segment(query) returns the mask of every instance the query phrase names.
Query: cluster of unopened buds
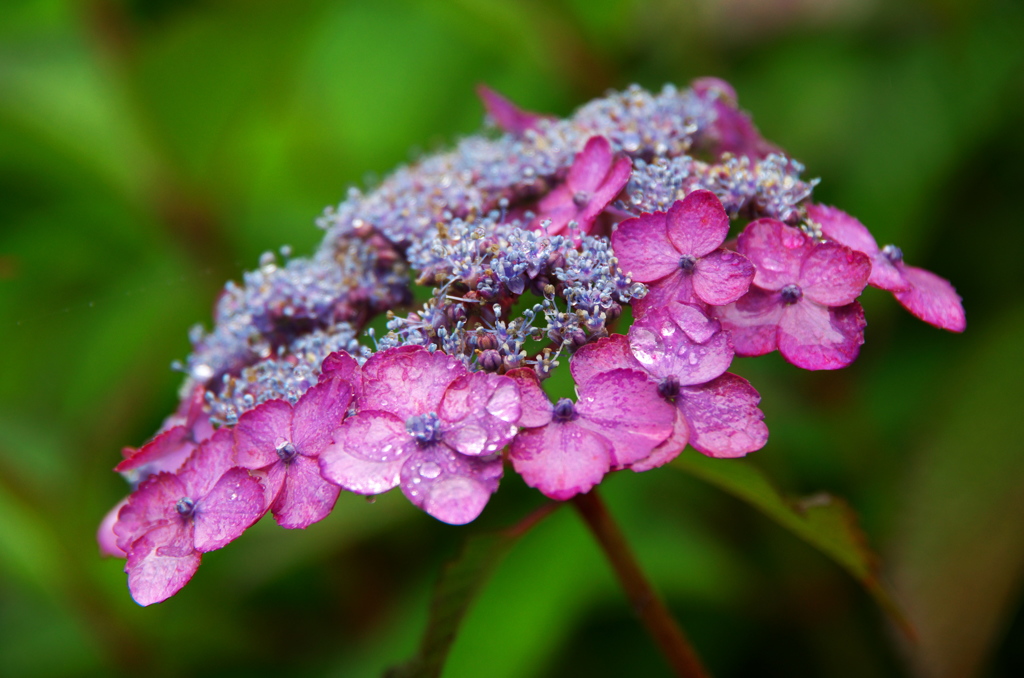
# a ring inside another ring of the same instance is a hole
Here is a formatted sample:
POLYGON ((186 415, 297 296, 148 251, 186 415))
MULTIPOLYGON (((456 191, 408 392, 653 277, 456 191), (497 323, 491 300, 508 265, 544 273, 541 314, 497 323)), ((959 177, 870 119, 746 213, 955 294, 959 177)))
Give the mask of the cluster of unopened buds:
POLYGON ((479 516, 509 465, 532 487, 558 501, 589 491, 613 470, 647 471, 673 460, 687 445, 710 457, 741 457, 764 446, 768 436, 756 389, 728 370, 734 355, 757 356, 778 350, 789 363, 810 370, 843 368, 857 357, 866 324, 858 298, 868 284, 890 291, 910 313, 938 327, 959 332, 966 326, 960 299, 946 280, 906 264, 897 246, 880 247, 856 218, 809 200, 816 181, 801 180, 802 166, 761 137, 725 82, 703 78, 684 91, 669 86, 654 95, 635 87, 591 102, 564 121, 523 111, 489 89, 479 90, 494 130, 398 170, 369 192, 351 190, 345 202, 323 214, 324 242, 310 259, 267 254, 241 284, 229 283, 218 302, 213 330, 194 329, 180 408, 150 442, 126 452, 117 469, 132 485, 132 493, 111 511, 98 532, 103 551, 126 558, 129 588, 143 606, 169 598, 194 575, 203 553, 225 546, 268 512, 285 528, 303 528, 328 516, 342 490, 372 496, 399 487, 412 503, 444 523, 465 524, 479 516), (567 362, 577 397, 550 400, 541 384, 567 362), (414 283, 431 290, 427 303, 412 309, 414 283), (387 332, 367 330, 369 321, 386 312, 387 332))

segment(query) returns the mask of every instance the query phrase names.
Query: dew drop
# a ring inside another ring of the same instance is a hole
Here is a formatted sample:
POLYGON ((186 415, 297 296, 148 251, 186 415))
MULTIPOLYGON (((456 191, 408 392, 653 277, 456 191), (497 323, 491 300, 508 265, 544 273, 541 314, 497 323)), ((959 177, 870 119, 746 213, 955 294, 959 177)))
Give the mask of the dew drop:
MULTIPOLYGON (((428 461, 423 463, 418 473, 424 478, 431 479, 437 478, 441 474, 441 469, 439 465, 430 461, 428 461)), ((414 481, 418 482, 420 478, 415 478, 414 481)))

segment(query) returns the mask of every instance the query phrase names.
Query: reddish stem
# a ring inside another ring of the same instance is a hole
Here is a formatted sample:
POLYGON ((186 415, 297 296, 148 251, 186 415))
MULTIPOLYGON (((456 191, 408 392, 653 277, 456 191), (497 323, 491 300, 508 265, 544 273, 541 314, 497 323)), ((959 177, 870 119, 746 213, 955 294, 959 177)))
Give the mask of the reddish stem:
POLYGON ((595 490, 587 494, 578 495, 571 500, 593 533, 609 561, 634 610, 676 674, 682 678, 710 678, 694 649, 662 600, 644 575, 623 534, 595 490))

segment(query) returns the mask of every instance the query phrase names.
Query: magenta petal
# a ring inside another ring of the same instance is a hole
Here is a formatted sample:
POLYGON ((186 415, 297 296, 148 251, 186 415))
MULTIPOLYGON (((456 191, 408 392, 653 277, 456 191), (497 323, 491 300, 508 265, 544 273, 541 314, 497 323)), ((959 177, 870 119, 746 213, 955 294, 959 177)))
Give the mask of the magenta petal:
POLYGON ((961 299, 951 284, 944 279, 924 269, 904 265, 900 267, 904 279, 911 285, 907 291, 894 293, 898 301, 915 316, 937 327, 955 332, 962 332, 966 327, 966 319, 961 299))
POLYGON ((280 441, 289 439, 291 435, 292 406, 282 400, 270 400, 242 414, 235 428, 235 449, 239 466, 251 469, 262 468, 279 460, 276 448, 280 441))
POLYGON ((234 438, 232 429, 225 427, 220 429, 209 439, 200 444, 179 471, 177 475, 186 487, 189 495, 194 498, 205 496, 214 486, 225 472, 237 465, 234 448, 234 438))
POLYGON ((706 190, 697 190, 690 193, 681 201, 677 201, 669 210, 667 216, 667 231, 668 237, 675 249, 681 254, 702 257, 720 247, 727 237, 729 229, 729 218, 721 202, 713 192, 706 190))
POLYGON ((333 442, 322 451, 320 457, 321 474, 326 479, 352 492, 363 494, 380 494, 398 485, 400 471, 408 456, 416 450, 416 443, 406 431, 405 422, 387 412, 370 411, 359 413, 349 418, 333 434, 333 442))
POLYGON ((460 453, 473 456, 494 454, 499 451, 509 443, 517 430, 516 424, 521 416, 519 389, 514 380, 506 376, 478 372, 463 376, 451 384, 445 394, 439 413, 440 418, 444 423, 444 442, 460 453))
POLYGON ((708 456, 724 458, 740 457, 762 448, 768 440, 768 430, 763 421, 764 415, 758 407, 761 395, 744 379, 729 372, 702 386, 683 388, 677 403, 690 425, 691 436, 689 442, 694 448, 708 456))
POLYGON ((287 466, 286 480, 272 507, 274 518, 281 527, 292 529, 302 529, 325 518, 332 510, 340 494, 340 488, 321 477, 318 459, 300 454, 287 466))
POLYGON ((645 296, 632 302, 635 317, 640 317, 653 309, 666 309, 678 305, 702 303, 699 299, 694 298, 693 275, 685 272, 677 267, 672 273, 660 279, 648 284, 648 291, 645 296))
POLYGON ((159 434, 146 444, 134 451, 114 468, 116 472, 127 474, 132 471, 137 471, 136 476, 145 476, 161 472, 176 472, 197 446, 190 429, 184 425, 177 425, 159 434))
POLYGON ((133 543, 149 531, 157 527, 180 524, 180 518, 175 509, 175 503, 181 498, 187 496, 187 489, 178 477, 165 472, 149 476, 129 497, 127 504, 120 510, 113 529, 117 536, 116 545, 126 553, 131 553, 133 543))
POLYGON ((764 218, 751 222, 739 236, 737 245, 740 253, 749 259, 756 269, 753 284, 763 289, 775 291, 790 283, 795 283, 799 280, 801 264, 811 244, 799 230, 774 219, 764 218))
POLYGON ((632 171, 632 162, 627 156, 620 156, 614 162, 601 183, 593 193, 581 215, 584 220, 591 220, 597 217, 619 194, 627 184, 632 171))
POLYGON ((727 370, 733 358, 733 351, 726 333, 718 332, 704 343, 694 342, 675 322, 672 316, 666 311, 652 311, 633 324, 629 331, 629 341, 633 355, 646 371, 659 379, 674 377, 682 385, 702 384, 717 377, 727 370))
POLYGON ((799 281, 803 294, 809 299, 825 306, 842 306, 853 302, 865 288, 872 269, 871 263, 867 255, 838 244, 825 242, 814 247, 803 262, 799 281))
POLYGON ((874 258, 879 251, 876 241, 867 228, 857 219, 836 208, 828 206, 815 204, 808 204, 807 209, 808 217, 820 226, 823 235, 827 238, 874 258))
POLYGON ((693 289, 698 298, 708 304, 719 306, 728 304, 737 300, 747 292, 754 277, 754 266, 740 254, 723 249, 718 249, 698 260, 692 278, 693 289))
POLYGON ((196 550, 206 552, 221 548, 238 537, 265 513, 266 507, 263 487, 257 479, 250 476, 245 469, 235 468, 226 472, 215 485, 210 493, 196 503, 194 513, 195 524, 194 545, 196 550))
POLYGON ((805 299, 785 309, 779 324, 778 337, 779 349, 784 358, 796 366, 811 370, 838 369, 850 364, 856 357, 863 342, 863 329, 866 325, 861 307, 857 302, 843 307, 828 308, 805 299))
POLYGON ((607 139, 602 136, 592 136, 586 143, 581 152, 577 154, 566 178, 566 184, 573 192, 582 191, 592 194, 597 190, 607 175, 612 165, 612 153, 610 144, 607 139))
POLYGON ((513 379, 519 387, 521 413, 519 425, 523 427, 536 427, 543 426, 551 421, 553 408, 549 399, 541 387, 535 371, 531 368, 516 368, 509 371, 506 376, 513 379))
POLYGON ((175 594, 192 578, 200 564, 201 554, 194 550, 177 555, 167 553, 152 537, 147 535, 136 542, 127 560, 125 570, 128 574, 128 584, 133 598, 139 605, 146 606, 163 601, 175 594))
POLYGON ((587 492, 601 481, 611 464, 611 445, 604 437, 579 425, 575 422, 551 422, 548 426, 521 431, 514 440, 510 456, 513 466, 528 485, 537 489, 550 498, 558 500, 566 500, 577 494, 587 492))
POLYGON ((643 368, 633 355, 628 339, 625 335, 613 334, 582 346, 571 358, 569 362, 572 377, 577 384, 581 385, 598 375, 614 369, 632 369, 639 370, 643 368))
POLYGON ((578 387, 579 397, 576 407, 579 417, 575 423, 596 432, 612 444, 611 463, 620 468, 646 457, 672 434, 675 415, 673 407, 658 395, 657 388, 643 371, 618 369, 594 377, 578 387))
POLYGON ((421 346, 403 346, 382 351, 371 357, 363 366, 363 391, 360 397, 359 408, 363 410, 378 410, 393 413, 404 422, 414 416, 437 411, 448 385, 468 371, 462 362, 439 351, 431 353, 421 346))
POLYGON ((721 330, 721 324, 715 319, 708 316, 700 305, 694 304, 674 304, 665 309, 679 327, 695 342, 704 343, 721 330))
POLYGON ((641 472, 662 466, 677 457, 687 444, 690 432, 686 419, 676 407, 672 433, 664 442, 659 445, 646 457, 628 465, 633 472, 641 472))
POLYGON ((779 294, 766 291, 752 286, 749 292, 735 303, 715 309, 715 315, 720 319, 722 326, 729 331, 736 354, 743 356, 758 356, 774 351, 777 347, 777 332, 783 309, 779 294))
POLYGON ((345 351, 338 351, 330 354, 322 361, 320 381, 325 381, 332 378, 341 378, 353 384, 353 391, 358 390, 358 383, 361 378, 361 369, 355 358, 345 351))
POLYGON ((669 243, 666 228, 666 215, 662 213, 645 214, 623 221, 611 235, 611 241, 620 269, 639 282, 654 282, 678 270, 680 266, 680 253, 669 243))
POLYGON ((522 110, 508 99, 485 85, 479 84, 476 89, 478 96, 484 105, 487 113, 500 129, 515 134, 520 134, 537 126, 538 122, 546 117, 541 115, 522 110))
POLYGON ((489 459, 463 456, 442 444, 429 447, 412 456, 403 467, 401 473, 401 483, 403 492, 411 502, 432 516, 446 523, 457 525, 469 523, 480 514, 491 496, 497 489, 502 473, 502 461, 500 456, 489 459))
POLYGON ((905 280, 900 268, 896 266, 883 255, 879 254, 873 257, 872 262, 871 274, 868 280, 869 284, 881 289, 893 292, 901 292, 910 289, 910 283, 905 280))
POLYGON ((299 452, 307 456, 316 456, 331 440, 331 434, 344 420, 353 397, 353 391, 348 381, 337 378, 324 381, 306 391, 295 405, 293 411, 291 431, 291 441, 299 452))

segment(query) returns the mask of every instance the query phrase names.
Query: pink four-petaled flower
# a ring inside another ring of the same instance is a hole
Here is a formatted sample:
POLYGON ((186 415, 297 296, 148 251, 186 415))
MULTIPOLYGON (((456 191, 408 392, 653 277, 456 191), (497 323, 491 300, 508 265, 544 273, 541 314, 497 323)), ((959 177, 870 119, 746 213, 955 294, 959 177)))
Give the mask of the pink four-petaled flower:
POLYGON ((584 346, 572 357, 571 368, 577 383, 584 383, 606 371, 623 368, 642 370, 648 378, 650 390, 675 406, 674 434, 647 457, 629 466, 636 471, 642 471, 662 465, 676 456, 687 443, 705 455, 726 458, 743 456, 764 446, 769 434, 758 405, 761 396, 744 378, 726 372, 734 355, 726 333, 719 330, 699 342, 665 309, 651 311, 632 325, 627 336, 613 335, 584 346))
POLYGON ((127 553, 126 571, 133 598, 142 606, 165 600, 187 583, 199 566, 202 553, 221 548, 237 537, 262 516, 266 509, 264 490, 259 480, 235 465, 231 430, 221 429, 198 447, 177 474, 162 472, 149 476, 131 496, 120 512, 114 530, 118 537, 118 547, 127 553))
POLYGON ((379 494, 401 484, 403 493, 416 505, 439 520, 453 524, 469 523, 480 514, 502 477, 501 451, 515 435, 520 414, 519 391, 513 379, 489 373, 469 372, 462 362, 439 351, 432 353, 416 345, 384 350, 370 358, 359 371, 358 411, 333 432, 333 441, 320 456, 322 475, 343 488, 359 494, 379 494))
POLYGON ((523 414, 520 423, 524 428, 515 438, 510 455, 514 467, 527 484, 553 499, 566 500, 579 493, 586 493, 612 469, 628 467, 645 459, 673 433, 674 410, 650 388, 645 373, 635 369, 615 369, 603 372, 577 385, 578 401, 574 403, 565 397, 553 405, 541 389, 534 370, 519 368, 509 372, 519 383, 522 396, 523 414))
POLYGON ((753 266, 745 257, 722 248, 729 231, 729 218, 721 202, 711 191, 697 190, 678 201, 666 212, 646 213, 620 223, 610 238, 621 269, 635 280, 649 285, 648 295, 634 303, 634 309, 641 315, 649 309, 678 304, 694 304, 723 305, 737 300, 746 293, 754 276, 753 266))
POLYGON ((533 223, 534 228, 541 228, 543 223, 549 221, 545 231, 551 235, 565 235, 570 232, 569 223, 575 221, 579 231, 573 235, 578 241, 580 233, 587 234, 592 232, 597 219, 627 184, 632 170, 632 161, 626 156, 613 154, 608 139, 595 135, 588 140, 583 150, 577 154, 563 183, 551 190, 538 204, 538 214, 533 223))
POLYGON ((948 281, 926 270, 904 264, 902 251, 894 245, 888 245, 880 249, 868 229, 857 219, 833 207, 812 204, 807 207, 808 218, 820 225, 824 236, 868 256, 872 263, 869 284, 893 293, 897 300, 913 315, 937 327, 956 332, 962 332, 967 325, 961 299, 948 281))
POLYGON ((797 229, 768 218, 751 222, 738 239, 738 250, 754 264, 756 271, 750 292, 734 304, 714 309, 716 315, 730 332, 737 354, 747 356, 762 355, 777 349, 790 362, 807 370, 843 368, 855 359, 863 342, 864 315, 860 305, 855 301, 867 284, 872 265, 866 255, 834 242, 818 242, 797 229))
POLYGON ((278 524, 287 528, 304 528, 326 517, 334 507, 340 492, 340 488, 321 477, 318 457, 331 441, 331 433, 344 420, 353 397, 352 388, 346 379, 330 378, 309 389, 293 406, 284 400, 270 400, 243 414, 234 429, 237 460, 240 466, 259 471, 265 479, 268 504, 278 524))

